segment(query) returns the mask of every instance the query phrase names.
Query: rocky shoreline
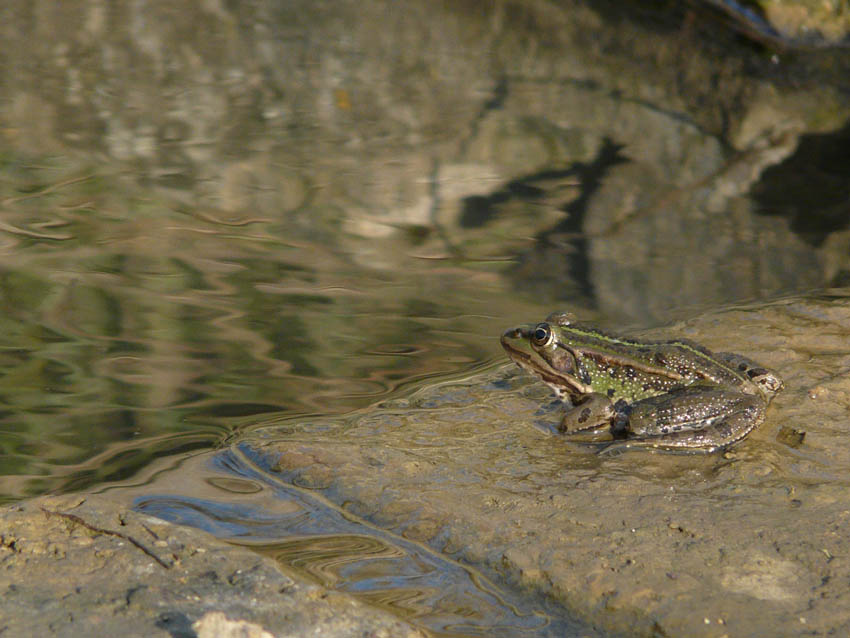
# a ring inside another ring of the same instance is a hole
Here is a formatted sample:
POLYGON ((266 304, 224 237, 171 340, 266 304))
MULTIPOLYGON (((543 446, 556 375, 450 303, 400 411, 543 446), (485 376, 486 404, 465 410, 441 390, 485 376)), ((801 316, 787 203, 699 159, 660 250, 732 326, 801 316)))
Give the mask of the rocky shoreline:
POLYGON ((58 497, 43 497, 0 508, 0 637, 121 635, 125 637, 172 636, 267 638, 274 636, 352 636, 424 638, 424 633, 388 613, 362 604, 348 596, 289 576, 273 561, 246 549, 235 547, 196 529, 176 525, 135 512, 105 497, 90 495, 73 495, 58 497))

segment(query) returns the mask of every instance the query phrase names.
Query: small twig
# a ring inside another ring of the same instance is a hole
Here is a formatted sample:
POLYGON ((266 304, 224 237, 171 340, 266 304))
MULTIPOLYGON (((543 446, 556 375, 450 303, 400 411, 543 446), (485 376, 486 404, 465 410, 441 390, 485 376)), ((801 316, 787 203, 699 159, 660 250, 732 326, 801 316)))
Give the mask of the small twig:
POLYGON ((49 510, 43 507, 39 508, 48 516, 58 516, 69 520, 91 531, 123 539, 135 546, 167 570, 170 566, 149 549, 131 537, 112 530, 97 527, 88 523, 81 517, 68 513, 49 510))

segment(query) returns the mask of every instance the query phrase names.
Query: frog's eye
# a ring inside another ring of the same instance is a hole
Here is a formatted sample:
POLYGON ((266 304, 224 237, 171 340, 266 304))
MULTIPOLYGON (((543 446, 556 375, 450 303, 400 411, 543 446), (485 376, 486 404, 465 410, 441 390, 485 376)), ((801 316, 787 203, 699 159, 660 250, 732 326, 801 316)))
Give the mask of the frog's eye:
POLYGON ((551 341, 553 334, 551 329, 548 323, 540 323, 535 328, 531 336, 534 343, 539 346, 545 346, 551 341))

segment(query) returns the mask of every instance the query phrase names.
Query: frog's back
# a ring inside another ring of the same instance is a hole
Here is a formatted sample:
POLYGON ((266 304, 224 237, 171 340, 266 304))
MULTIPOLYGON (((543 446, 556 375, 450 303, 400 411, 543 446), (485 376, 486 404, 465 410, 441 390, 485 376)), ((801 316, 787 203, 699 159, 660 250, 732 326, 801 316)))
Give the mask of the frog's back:
POLYGON ((750 381, 735 368, 734 362, 730 362, 723 356, 717 355, 701 345, 686 339, 664 342, 656 344, 655 363, 675 372, 683 377, 685 386, 702 381, 730 387, 739 387, 745 393, 751 393, 755 389, 750 387, 750 381))
POLYGON ((596 357, 594 351, 582 352, 582 366, 586 371, 594 392, 605 394, 613 400, 623 399, 630 402, 664 394, 693 384, 702 382, 736 389, 746 394, 753 394, 757 392, 756 386, 730 364, 702 346, 687 340, 644 342, 621 339, 614 348, 609 343, 605 355, 596 357))

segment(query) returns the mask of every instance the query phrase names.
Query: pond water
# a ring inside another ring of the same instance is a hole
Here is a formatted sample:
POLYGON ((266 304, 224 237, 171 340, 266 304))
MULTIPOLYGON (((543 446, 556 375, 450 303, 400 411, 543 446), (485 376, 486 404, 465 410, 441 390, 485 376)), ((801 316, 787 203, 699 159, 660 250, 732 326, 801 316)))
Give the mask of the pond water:
MULTIPOLYGON (((727 304, 846 284, 850 275, 850 158, 847 71, 827 49, 819 55, 765 50, 702 14, 636 10, 637 16, 584 6, 441 6, 405 1, 386 11, 378 5, 253 2, 237 8, 214 1, 178 11, 163 3, 94 2, 72 9, 13 2, 2 30, 7 47, 0 77, 0 324, 0 501, 121 483, 137 486, 161 464, 181 463, 239 442, 260 425, 355 411, 439 382, 466 378, 505 361, 497 337, 508 326, 565 307, 607 327, 646 328, 727 304)), ((539 599, 531 604, 465 566, 389 533, 283 483, 265 485, 264 502, 241 506, 235 482, 214 505, 190 494, 189 484, 205 472, 186 463, 186 493, 138 501, 141 510, 212 530, 348 592, 361 588, 374 604, 405 608, 438 635, 497 634, 463 625, 465 614, 507 623, 503 635, 556 635, 567 627, 539 599)))
MULTIPOLYGON (((90 209, 64 213, 60 204, 52 204, 61 217, 63 240, 10 239, 2 275, 4 313, 3 440, 4 491, 6 498, 82 488, 131 474, 159 455, 219 445, 248 425, 270 416, 345 411, 371 403, 417 381, 476 369, 498 356, 494 338, 504 320, 493 313, 500 287, 493 276, 453 266, 411 262, 409 272, 391 273, 364 269, 318 245, 286 243, 263 224, 236 227, 162 210, 158 219, 103 219, 90 209), (441 289, 453 291, 437 304, 441 289)), ((23 228, 33 228, 33 218, 16 221, 23 228)))

